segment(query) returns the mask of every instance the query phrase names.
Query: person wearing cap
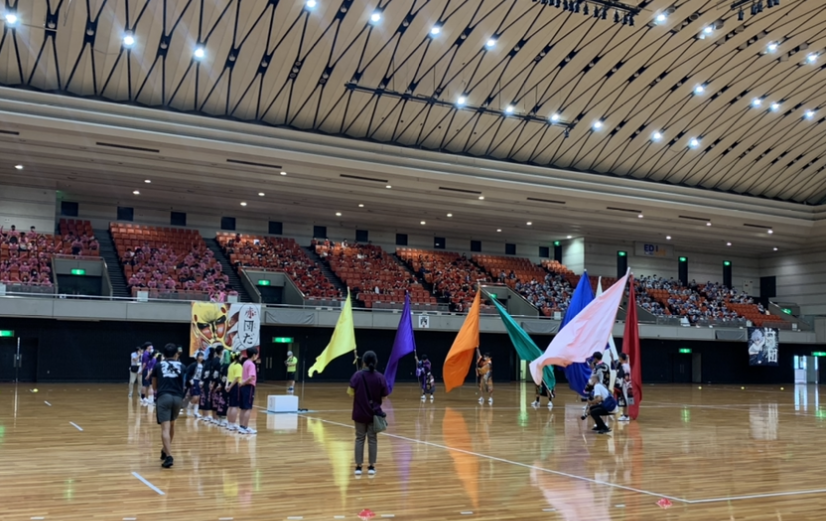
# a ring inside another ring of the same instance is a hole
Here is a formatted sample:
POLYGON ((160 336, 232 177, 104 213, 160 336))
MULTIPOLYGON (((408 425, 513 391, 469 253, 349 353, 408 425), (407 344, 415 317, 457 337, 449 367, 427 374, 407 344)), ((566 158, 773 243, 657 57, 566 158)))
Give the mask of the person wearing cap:
POLYGON ((287 351, 287 358, 284 363, 287 369, 287 374, 286 376, 288 388, 288 392, 290 393, 294 392, 295 380, 298 359, 294 355, 292 351, 287 351))

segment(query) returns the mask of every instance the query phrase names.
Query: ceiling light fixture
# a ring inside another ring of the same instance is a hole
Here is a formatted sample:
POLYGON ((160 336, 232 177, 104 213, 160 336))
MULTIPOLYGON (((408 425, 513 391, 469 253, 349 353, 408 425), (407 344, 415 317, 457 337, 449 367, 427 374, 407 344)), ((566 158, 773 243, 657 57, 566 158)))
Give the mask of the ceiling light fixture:
POLYGON ((768 52, 775 52, 778 48, 778 44, 775 42, 770 42, 767 47, 768 52))
POLYGON ((306 0, 305 5, 308 10, 310 10, 314 9, 317 5, 317 0, 306 0))
POLYGON ((336 212, 336 214, 334 214, 338 217, 341 217, 342 215, 342 213, 340 212, 336 212))
POLYGON ((281 176, 285 176, 288 174, 284 171, 281 171, 280 174, 281 176))
POLYGON ((806 59, 807 59, 808 63, 814 63, 817 61, 817 57, 818 57, 816 53, 812 53, 808 55, 806 59))
POLYGON ((146 184, 151 184, 151 180, 147 179, 145 181, 146 184))
POLYGON ((666 22, 667 20, 667 15, 664 13, 659 13, 661 14, 657 15, 655 19, 658 24, 662 24, 666 22))
POLYGON ((498 232, 499 232, 503 231, 500 229, 495 230, 498 232))
POLYGON ((600 120, 598 120, 593 123, 592 128, 595 130, 599 130, 602 128, 603 124, 604 123, 600 120))
POLYGON ((727 242, 727 244, 725 244, 729 247, 733 245, 732 244, 731 242, 727 242))
POLYGON ((560 115, 557 113, 555 113, 550 116, 551 123, 552 122, 558 122, 560 119, 560 115))
POLYGON ((815 114, 813 110, 809 110, 807 111, 806 111, 805 115, 804 115, 806 119, 811 119, 813 118, 815 114))
POLYGON ((450 218, 454 215, 452 213, 448 213, 447 216, 449 218, 450 218))
POLYGON ((371 14, 370 19, 370 21, 375 24, 376 23, 380 22, 382 18, 382 13, 379 11, 375 11, 371 14))
POLYGON ((4 17, 6 24, 7 24, 11 26, 15 26, 19 20, 18 16, 13 12, 7 12, 4 17))
POLYGON ((243 206, 247 206, 247 203, 245 202, 240 202, 240 205, 243 206))
POLYGON ((694 91, 695 95, 699 95, 702 94, 705 90, 705 86, 701 84, 696 86, 695 85, 694 91))
POLYGON ((359 204, 358 206, 359 208, 363 208, 364 206, 364 204, 359 204))
POLYGON ((661 132, 657 131, 655 131, 652 135, 652 140, 656 142, 660 141, 661 140, 663 136, 661 132))
POLYGON ((513 106, 512 105, 508 105, 505 109, 505 113, 508 114, 512 114, 514 111, 515 110, 513 106))
POLYGON ((465 105, 467 101, 466 97, 462 95, 460 95, 457 99, 457 100, 456 104, 461 107, 465 105))
POLYGON ((527 226, 531 226, 532 224, 531 220, 530 222, 529 220, 526 224, 527 226))
POLYGON ((123 41, 123 46, 127 48, 131 48, 135 43, 135 39, 133 35, 130 33, 126 33, 123 38, 122 43, 123 41))
POLYGON ((205 56, 205 51, 204 47, 199 45, 200 46, 197 46, 194 52, 194 57, 199 60, 204 58, 205 56))
POLYGON ((19 170, 23 170, 24 168, 24 166, 20 164, 16 165, 15 164, 15 169, 19 170))
POLYGON ((669 234, 667 237, 666 235, 666 240, 671 240, 671 236, 669 234))
POLYGON ((712 224, 709 220, 706 224, 707 228, 708 227, 712 226, 712 224))
POLYGON ((779 248, 775 247, 774 246, 773 251, 777 252, 775 251, 778 251, 778 249, 779 248))
POLYGON ((133 193, 135 195, 140 195, 140 192, 138 190, 134 190, 133 193))
POLYGON ((477 198, 480 200, 484 200, 486 198, 482 195, 481 195, 477 198))
POLYGON ((699 147, 700 143, 699 139, 697 138, 691 138, 689 142, 689 147, 693 149, 699 147))
POLYGON ((260 192, 257 194, 261 197, 264 197, 265 195, 265 193, 264 192, 260 192))
POLYGON ((771 109, 773 112, 777 112, 780 108, 780 104, 776 102, 771 104, 771 109))
POLYGON ((643 217, 644 219, 644 216, 641 212, 639 215, 638 213, 638 218, 642 219, 643 217))
POLYGON ((568 234, 567 239, 572 239, 573 238, 570 234, 569 236, 568 234))
POLYGON ((485 45, 488 49, 492 49, 496 46, 497 40, 496 38, 492 38, 488 39, 485 45))
POLYGON ((759 98, 754 98, 751 103, 752 106, 756 108, 761 106, 762 102, 763 101, 759 98))
POLYGON ((703 33, 707 35, 711 35, 712 34, 714 29, 713 28, 712 26, 707 26, 703 29, 703 33))
POLYGON ((433 37, 434 36, 438 35, 441 31, 441 26, 437 25, 435 25, 431 28, 430 33, 433 37))
POLYGON ((767 231, 768 234, 773 234, 773 229, 769 228, 767 231))
POLYGON ((386 184, 386 187, 387 189, 391 189, 392 187, 392 186, 388 184, 387 186, 386 184))
POLYGON ((421 226, 422 225, 426 225, 426 221, 420 221, 421 226))

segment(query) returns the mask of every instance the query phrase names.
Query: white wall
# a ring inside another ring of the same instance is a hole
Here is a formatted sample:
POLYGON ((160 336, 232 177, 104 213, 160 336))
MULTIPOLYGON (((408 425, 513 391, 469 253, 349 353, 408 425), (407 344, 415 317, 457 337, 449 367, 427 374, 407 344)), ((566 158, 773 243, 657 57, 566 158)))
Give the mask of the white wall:
POLYGON ((795 303, 799 305, 801 314, 807 315, 826 314, 826 250, 820 251, 800 253, 788 252, 762 257, 759 262, 761 276, 776 276, 776 296, 772 300, 795 303))
POLYGON ((585 264, 590 276, 604 276, 613 277, 617 276, 616 261, 618 251, 626 251, 628 255, 628 266, 636 276, 649 276, 653 275, 678 278, 678 260, 680 256, 688 257, 688 280, 694 279, 699 283, 723 281, 723 260, 732 261, 732 283, 737 290, 746 290, 750 295, 759 296, 760 277, 759 262, 756 258, 714 254, 695 251, 682 250, 678 245, 674 245, 674 256, 670 258, 661 258, 636 255, 634 243, 629 241, 603 242, 586 241, 585 250, 585 264))
POLYGON ((566 241, 562 241, 562 263, 570 270, 577 274, 581 274, 585 269, 585 260, 586 242, 584 238, 579 237, 566 241))
POLYGON ((41 233, 54 233, 55 227, 54 211, 56 198, 54 190, 34 189, 0 185, 0 223, 6 231, 14 224, 19 231, 28 231, 32 225, 41 233))
MULTIPOLYGON (((394 252, 396 248, 396 233, 406 233, 408 237, 408 248, 434 249, 434 234, 421 233, 418 229, 397 229, 390 223, 377 222, 373 225, 358 228, 368 230, 371 243, 381 246, 387 251, 394 252)), ((356 228, 337 226, 333 218, 328 223, 289 222, 280 217, 272 219, 283 222, 283 236, 295 238, 303 247, 309 245, 312 238, 314 224, 326 225, 328 238, 335 241, 347 240, 355 241, 356 228)), ((78 218, 91 221, 94 229, 108 229, 110 223, 117 219, 117 204, 97 202, 74 198, 70 200, 79 202, 79 213, 78 218)), ((187 228, 197 228, 204 237, 213 237, 220 228, 221 213, 179 208, 175 210, 187 213, 187 228)), ((137 206, 132 203, 134 210, 134 223, 159 226, 170 226, 170 211, 137 206)), ((240 233, 249 233, 267 235, 269 217, 263 216, 259 219, 253 219, 236 217, 236 231, 240 233)), ((553 248, 552 243, 534 243, 516 242, 516 257, 526 257, 537 263, 541 260, 538 254, 540 245, 548 246, 552 256, 553 248)), ((465 253, 470 256, 470 241, 477 238, 470 234, 465 236, 445 237, 445 251, 465 253)), ((500 241, 482 240, 482 254, 505 255, 505 243, 510 242, 505 235, 500 241)), ((60 205, 55 206, 52 201, 50 220, 59 219, 60 205)))

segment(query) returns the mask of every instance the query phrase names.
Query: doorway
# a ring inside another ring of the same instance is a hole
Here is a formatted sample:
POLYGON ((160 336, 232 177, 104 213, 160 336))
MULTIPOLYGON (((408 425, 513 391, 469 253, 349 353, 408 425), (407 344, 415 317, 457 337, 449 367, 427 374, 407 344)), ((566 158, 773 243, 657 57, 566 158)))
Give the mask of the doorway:
POLYGON ((689 354, 672 354, 672 383, 692 383, 693 376, 692 363, 692 356, 689 354))
POLYGON ((284 381, 286 377, 286 367, 283 362, 287 359, 287 352, 291 350, 298 359, 298 364, 296 377, 301 381, 301 369, 304 365, 300 355, 299 342, 295 341, 291 343, 271 343, 265 346, 261 345, 261 369, 259 377, 262 381, 284 381))
POLYGON ((36 381, 37 371, 37 355, 38 339, 34 338, 0 338, 0 382, 32 382, 36 381))

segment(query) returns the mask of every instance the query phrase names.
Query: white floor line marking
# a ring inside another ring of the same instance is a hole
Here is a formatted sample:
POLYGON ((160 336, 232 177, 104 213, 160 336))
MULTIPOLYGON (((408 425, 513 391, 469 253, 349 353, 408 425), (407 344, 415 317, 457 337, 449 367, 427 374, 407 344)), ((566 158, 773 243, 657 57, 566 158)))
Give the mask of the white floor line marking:
POLYGON ((51 405, 48 401, 44 401, 44 402, 46 405, 51 407, 51 405))
POLYGON ((614 506, 617 508, 625 508, 625 504, 618 504, 614 506))
MULTIPOLYGON (((383 432, 381 435, 416 443, 474 456, 481 458, 547 473, 596 484, 634 492, 658 498, 665 498, 670 500, 688 504, 692 502, 688 500, 684 499, 635 488, 576 475, 544 468, 483 454, 416 439, 394 434, 383 432)), ((304 415, 305 418, 318 420, 323 422, 348 428, 354 429, 354 426, 320 418, 304 415)))
POLYGON ((471 511, 463 511, 459 513, 462 515, 471 515, 474 513, 471 511))
POLYGON ((382 514, 381 517, 384 518, 393 518, 396 516, 393 514, 382 514))
POLYGON ((334 516, 334 519, 344 519, 347 517, 345 516, 334 516))
POLYGON ((289 520, 291 520, 298 521, 303 520, 303 516, 290 516, 286 518, 289 520))
POLYGON ((83 431, 83 428, 82 428, 73 422, 68 422, 80 431, 83 431))
POLYGON ((688 501, 689 504, 700 504, 718 502, 723 502, 747 499, 756 499, 776 497, 813 494, 824 493, 826 489, 817 489, 813 490, 808 490, 770 493, 739 496, 701 499, 688 501))
POLYGON ((30 519, 33 521, 39 520, 43 520, 46 518, 44 517, 31 517, 30 519))
POLYGON ((136 472, 133 471, 132 474, 133 476, 142 482, 151 489, 160 495, 164 495, 166 494, 136 472))
POLYGON ((135 521, 138 519, 134 517, 126 517, 122 519, 124 520, 122 521, 135 521))
POLYGON ((554 508, 546 508, 548 509, 543 509, 543 512, 554 512, 557 510, 554 508))
POLYGON ((233 521, 233 517, 222 517, 224 518, 219 518, 219 521, 233 521))

